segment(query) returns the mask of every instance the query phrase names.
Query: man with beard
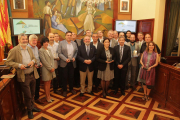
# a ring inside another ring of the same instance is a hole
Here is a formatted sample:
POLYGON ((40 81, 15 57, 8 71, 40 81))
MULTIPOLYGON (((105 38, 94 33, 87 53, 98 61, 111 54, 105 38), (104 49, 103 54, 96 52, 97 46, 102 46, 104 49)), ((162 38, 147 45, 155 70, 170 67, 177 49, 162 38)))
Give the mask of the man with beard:
POLYGON ((128 71, 126 81, 126 87, 128 87, 128 80, 130 84, 130 86, 134 91, 135 89, 135 85, 137 81, 138 64, 137 59, 138 61, 138 56, 140 53, 139 48, 138 50, 138 45, 135 41, 135 35, 133 34, 131 34, 130 38, 130 42, 127 42, 126 45, 128 45, 130 47, 131 51, 131 60, 128 64, 128 71))
POLYGON ((36 59, 33 54, 32 49, 27 46, 28 42, 27 35, 26 35, 23 33, 22 33, 18 35, 18 39, 19 45, 18 45, 9 51, 6 63, 5 62, 6 66, 7 66, 16 68, 17 72, 17 81, 20 83, 21 89, 24 94, 24 98, 25 104, 27 108, 28 114, 28 118, 30 119, 34 119, 33 112, 40 112, 41 110, 37 108, 34 107, 34 99, 35 91, 36 79, 40 78, 39 77, 36 67, 33 65, 36 63, 36 59))

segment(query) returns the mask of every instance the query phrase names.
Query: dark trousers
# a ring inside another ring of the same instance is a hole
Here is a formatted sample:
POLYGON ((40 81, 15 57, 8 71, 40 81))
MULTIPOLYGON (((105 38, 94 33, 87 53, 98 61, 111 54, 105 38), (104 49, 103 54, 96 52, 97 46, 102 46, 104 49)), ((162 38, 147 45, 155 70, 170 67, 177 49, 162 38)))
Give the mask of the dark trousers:
POLYGON ((58 67, 56 70, 55 68, 56 78, 53 79, 53 89, 55 92, 58 88, 58 82, 59 84, 58 79, 58 75, 59 75, 58 71, 58 67))
POLYGON ((35 100, 39 99, 39 95, 40 87, 40 68, 37 68, 38 74, 39 74, 39 78, 37 79, 36 80, 35 94, 34 100, 35 100))
POLYGON ((71 62, 69 63, 67 63, 66 67, 62 68, 63 78, 63 82, 62 80, 63 86, 63 91, 67 91, 67 80, 69 83, 69 89, 70 91, 73 90, 74 75, 74 70, 73 63, 71 62))
POLYGON ((80 74, 78 64, 74 70, 74 82, 75 86, 80 86, 80 74))
POLYGON ((124 91, 125 90, 125 86, 127 71, 127 69, 123 70, 124 69, 119 69, 118 67, 114 68, 116 69, 116 73, 115 82, 115 90, 118 90, 119 86, 120 86, 121 91, 124 91))
POLYGON ((25 82, 20 82, 21 89, 24 94, 24 100, 26 107, 27 105, 27 110, 30 111, 34 108, 34 99, 35 91, 36 81, 34 75, 35 74, 31 74, 29 75, 25 75, 25 82))
POLYGON ((62 87, 62 81, 63 79, 62 74, 63 76, 62 72, 62 69, 59 65, 58 68, 59 75, 58 78, 59 76, 58 80, 59 78, 59 82, 58 85, 59 83, 59 88, 62 87))
POLYGON ((98 68, 94 67, 93 82, 93 83, 97 89, 98 85, 99 86, 101 80, 98 78, 97 79, 98 68))
POLYGON ((126 86, 128 86, 128 79, 130 83, 130 86, 135 87, 135 85, 137 82, 137 66, 133 66, 131 63, 128 67, 127 77, 126 82, 126 86))

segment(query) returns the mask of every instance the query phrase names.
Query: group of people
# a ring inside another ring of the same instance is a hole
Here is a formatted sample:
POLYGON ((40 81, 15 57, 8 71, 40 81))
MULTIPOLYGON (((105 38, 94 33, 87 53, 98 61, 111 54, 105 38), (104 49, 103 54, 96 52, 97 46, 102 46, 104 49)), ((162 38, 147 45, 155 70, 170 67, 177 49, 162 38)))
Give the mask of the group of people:
POLYGON ((85 91, 86 92, 91 95, 95 95, 92 90, 94 84, 96 91, 101 83, 102 93, 103 97, 109 96, 108 90, 110 87, 114 90, 114 94, 118 93, 119 87, 122 95, 125 95, 125 90, 130 86, 134 91, 136 85, 138 81, 141 82, 144 90, 144 95, 143 100, 149 100, 149 94, 155 82, 155 68, 158 64, 158 60, 160 53, 160 51, 158 47, 155 43, 151 41, 151 35, 146 33, 145 37, 145 41, 143 40, 144 36, 142 32, 139 32, 137 37, 139 41, 136 42, 136 38, 134 34, 131 34, 131 31, 127 31, 126 34, 122 32, 118 33, 117 31, 109 30, 107 34, 107 38, 103 36, 102 30, 97 32, 98 33, 93 33, 88 29, 84 38, 80 40, 78 39, 76 34, 68 30, 65 35, 65 40, 59 42, 59 35, 56 33, 49 33, 48 37, 43 37, 41 40, 41 47, 38 51, 37 45, 38 37, 34 34, 29 36, 29 43, 27 35, 22 33, 18 35, 18 40, 19 44, 15 47, 9 51, 6 63, 4 63, 8 66, 16 68, 17 72, 17 80, 20 84, 22 91, 24 94, 24 100, 27 107, 28 112, 28 116, 31 120, 33 117, 33 112, 38 112, 41 110, 34 107, 34 101, 39 104, 43 104, 43 102, 39 100, 40 78, 44 81, 44 89, 46 96, 47 102, 53 102, 50 92, 51 80, 53 83, 53 92, 60 95, 67 96, 67 84, 69 84, 69 90, 72 94, 76 94, 76 90, 73 90, 74 85, 77 86, 81 86, 80 96, 84 96, 85 91), (59 87, 62 87, 63 92, 58 90, 59 87), (87 88, 85 87, 87 82, 87 88))

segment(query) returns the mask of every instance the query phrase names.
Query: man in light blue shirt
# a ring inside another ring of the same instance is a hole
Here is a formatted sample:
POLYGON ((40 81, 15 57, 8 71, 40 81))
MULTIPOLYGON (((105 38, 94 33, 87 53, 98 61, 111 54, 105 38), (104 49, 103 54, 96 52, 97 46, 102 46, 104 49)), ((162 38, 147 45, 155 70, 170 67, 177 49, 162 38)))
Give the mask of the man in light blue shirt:
MULTIPOLYGON (((42 63, 40 62, 39 53, 37 45, 38 37, 34 34, 33 34, 29 36, 29 44, 27 46, 31 48, 35 57, 37 61, 37 65, 36 63, 35 66, 37 69, 39 76, 40 76, 40 69, 42 67, 42 63)), ((36 79, 35 95, 34 99, 37 104, 44 104, 39 98, 40 83, 40 77, 38 79, 36 79)))

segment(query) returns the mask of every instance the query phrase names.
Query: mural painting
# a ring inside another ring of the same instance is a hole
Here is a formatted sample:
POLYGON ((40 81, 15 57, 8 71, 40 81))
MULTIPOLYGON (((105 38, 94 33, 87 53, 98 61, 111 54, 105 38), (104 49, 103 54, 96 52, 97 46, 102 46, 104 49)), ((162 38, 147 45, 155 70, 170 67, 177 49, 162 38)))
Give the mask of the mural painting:
POLYGON ((111 29, 112 29, 113 11, 113 0, 33 0, 34 10, 34 17, 37 18, 42 18, 43 20, 43 33, 46 37, 47 36, 49 32, 55 33, 59 34, 61 39, 64 39, 66 31, 71 31, 76 33, 79 39, 83 37, 85 33, 86 30, 90 30, 94 33, 98 31, 98 30, 102 30, 106 36, 107 31, 111 29))

